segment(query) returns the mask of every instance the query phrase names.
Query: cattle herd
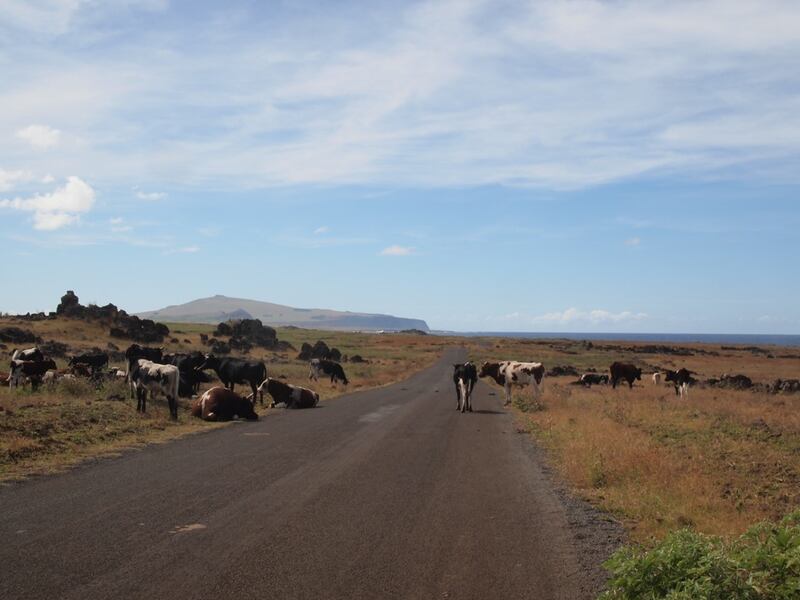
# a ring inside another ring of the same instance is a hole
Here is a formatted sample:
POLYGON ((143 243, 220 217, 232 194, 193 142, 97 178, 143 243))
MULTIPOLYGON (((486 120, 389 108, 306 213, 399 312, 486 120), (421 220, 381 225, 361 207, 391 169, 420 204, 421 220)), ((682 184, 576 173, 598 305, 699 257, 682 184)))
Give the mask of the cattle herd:
MULTIPOLYGON (((484 362, 479 371, 474 363, 470 362, 454 364, 453 380, 457 397, 457 410, 461 412, 472 412, 471 393, 478 378, 490 377, 504 388, 505 405, 510 404, 512 386, 530 386, 534 398, 538 397, 542 390, 542 383, 545 372, 543 364, 538 362, 501 361, 503 362, 484 362)), ((589 387, 593 385, 611 383, 613 389, 617 384, 625 380, 632 389, 634 381, 641 380, 642 370, 633 364, 618 362, 614 362, 609 368, 610 375, 595 373, 584 373, 576 383, 589 387)), ((659 385, 662 379, 673 384, 676 394, 683 398, 688 396, 689 385, 695 381, 690 370, 682 368, 677 371, 668 370, 652 374, 653 383, 659 385)))
MULTIPOLYGON (((289 384, 267 376, 267 368, 263 362, 216 356, 197 352, 185 354, 165 354, 162 349, 133 344, 125 351, 126 369, 108 368, 109 356, 104 352, 82 354, 70 357, 67 369, 59 370, 55 362, 43 354, 39 348, 13 351, 8 375, 0 374, 0 382, 14 388, 29 384, 34 392, 42 385, 65 380, 84 378, 97 382, 108 379, 123 379, 129 384, 130 396, 137 398, 137 411, 146 412, 148 398, 162 397, 166 399, 172 420, 178 419, 178 401, 180 397, 195 398, 191 407, 191 415, 207 420, 226 420, 237 417, 256 421, 255 405, 257 398, 263 406, 265 393, 272 397, 271 407, 282 405, 288 408, 312 408, 319 402, 319 393, 306 388, 289 384), (200 385, 212 381, 208 371, 212 369, 224 387, 213 387, 197 397, 200 385), (245 397, 236 394, 234 388, 237 383, 249 386, 251 393, 245 397)), ((309 379, 317 381, 320 376, 329 377, 332 385, 349 383, 341 364, 330 360, 315 359, 310 361, 309 379)))
MULTIPOLYGON (((70 358, 67 369, 58 370, 55 362, 47 357, 36 347, 13 352, 8 376, 0 379, 13 388, 28 383, 34 391, 42 384, 83 377, 97 381, 104 378, 124 378, 130 387, 130 396, 137 399, 137 411, 146 412, 148 398, 165 397, 172 419, 178 418, 178 400, 182 397, 195 398, 191 410, 192 415, 208 420, 225 420, 233 418, 259 419, 254 409, 257 399, 263 406, 265 393, 272 397, 271 407, 282 405, 288 408, 308 408, 316 406, 319 401, 319 394, 307 388, 291 385, 268 376, 265 363, 196 352, 185 354, 165 354, 162 349, 132 344, 125 352, 127 369, 108 368, 109 356, 101 352, 80 354, 70 358), (200 384, 212 382, 207 370, 213 370, 224 387, 213 387, 198 397, 200 384), (249 386, 251 393, 244 398, 233 391, 236 384, 249 386)), ((453 379, 457 397, 457 411, 472 412, 471 395, 478 378, 490 377, 504 388, 505 406, 511 402, 512 386, 530 386, 534 399, 541 393, 545 369, 541 362, 502 361, 483 363, 479 371, 473 362, 454 364, 453 379)), ((614 389, 618 383, 627 382, 631 389, 635 380, 641 380, 642 370, 633 364, 614 362, 609 369, 609 374, 585 373, 576 383, 588 386, 610 383, 614 389)), ((329 378, 332 385, 349 382, 340 363, 324 359, 312 359, 309 364, 309 380, 318 381, 320 377, 329 378)), ((653 383, 659 385, 662 380, 673 383, 676 395, 687 396, 690 383, 694 382, 691 371, 684 368, 677 371, 656 372, 652 376, 653 383)))

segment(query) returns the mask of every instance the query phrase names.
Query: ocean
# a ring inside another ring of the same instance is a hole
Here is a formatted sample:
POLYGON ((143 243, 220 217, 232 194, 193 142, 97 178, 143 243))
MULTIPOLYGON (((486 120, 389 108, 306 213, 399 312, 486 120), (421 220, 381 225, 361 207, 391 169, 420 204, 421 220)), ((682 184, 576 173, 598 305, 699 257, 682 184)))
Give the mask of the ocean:
POLYGON ((552 339, 587 340, 596 341, 600 340, 680 344, 681 343, 706 343, 723 345, 732 344, 753 345, 800 346, 800 335, 752 334, 713 334, 691 333, 625 333, 605 332, 601 333, 577 332, 467 332, 437 331, 431 333, 474 337, 478 336, 537 339, 552 339))

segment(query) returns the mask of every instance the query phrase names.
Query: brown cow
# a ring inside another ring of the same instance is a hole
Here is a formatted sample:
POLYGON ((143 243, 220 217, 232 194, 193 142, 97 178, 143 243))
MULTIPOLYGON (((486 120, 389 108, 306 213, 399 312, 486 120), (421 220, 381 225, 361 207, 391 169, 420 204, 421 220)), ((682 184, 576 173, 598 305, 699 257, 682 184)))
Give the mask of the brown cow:
POLYGON ((614 362, 610 367, 611 380, 612 388, 616 388, 618 381, 623 380, 627 381, 632 390, 634 380, 641 380, 641 376, 642 370, 634 365, 628 363, 614 362))
POLYGON ((257 388, 263 402, 263 395, 266 391, 273 399, 271 406, 282 403, 288 408, 312 408, 316 406, 319 401, 319 394, 309 389, 284 383, 272 378, 268 378, 257 388))
POLYGON ((208 390, 192 403, 191 415, 209 421, 226 421, 237 417, 249 420, 259 420, 258 416, 255 412, 252 403, 247 399, 240 396, 234 392, 222 387, 217 386, 208 390))

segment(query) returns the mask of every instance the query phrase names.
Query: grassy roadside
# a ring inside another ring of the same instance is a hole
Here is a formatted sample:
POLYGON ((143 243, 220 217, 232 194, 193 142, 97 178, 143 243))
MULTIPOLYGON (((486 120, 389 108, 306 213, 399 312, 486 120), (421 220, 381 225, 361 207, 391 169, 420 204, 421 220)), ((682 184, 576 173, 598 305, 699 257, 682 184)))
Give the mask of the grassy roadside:
MULTIPOLYGON (((546 377, 542 406, 532 409, 528 391, 514 393, 514 403, 520 425, 548 450, 554 464, 579 495, 624 521, 634 541, 650 543, 683 526, 699 532, 727 536, 739 534, 758 521, 779 519, 800 505, 800 395, 741 391, 693 387, 688 400, 680 400, 668 386, 656 386, 645 377, 633 390, 596 386, 591 389, 573 385, 574 377, 546 377)), ((471 341, 471 354, 476 360, 513 358, 544 361, 546 367, 566 365, 605 371, 612 360, 625 359, 647 366, 675 367, 685 365, 703 378, 729 373, 743 373, 760 382, 799 376, 800 364, 795 349, 771 349, 767 352, 706 346, 691 346, 691 356, 630 351, 630 344, 596 344, 591 347, 568 341, 483 340, 471 341)))
MULTIPOLYGON (((148 403, 148 414, 138 414, 123 382, 111 381, 97 387, 84 380, 61 382, 33 393, 28 389, 11 389, 0 386, 0 482, 21 479, 31 475, 58 472, 93 457, 113 455, 123 450, 151 443, 160 443, 186 435, 218 428, 225 424, 207 423, 189 416, 189 399, 181 399, 178 423, 170 421, 166 404, 159 401, 148 403)), ((391 384, 434 362, 448 343, 446 339, 427 336, 395 334, 381 335, 280 328, 278 332, 279 339, 288 341, 298 349, 303 342, 315 343, 319 339, 349 355, 359 354, 369 362, 343 364, 352 385, 334 387, 328 381, 308 382, 308 362, 296 360, 297 351, 277 353, 255 348, 246 357, 265 361, 270 376, 283 378, 286 382, 315 388, 324 403, 342 394, 391 384)), ((14 325, 29 329, 45 340, 57 340, 68 344, 73 351, 95 347, 109 349, 111 344, 123 349, 128 343, 110 338, 104 329, 95 324, 65 319, 52 321, 16 322, 0 318, 0 325, 14 325)), ((200 334, 210 335, 214 328, 208 324, 170 324, 171 340, 163 345, 168 353, 205 349, 200 340, 200 334)), ((270 409, 258 407, 257 411, 262 417, 269 414, 270 409)), ((66 358, 58 358, 58 367, 66 367, 66 358)), ((111 361, 112 365, 124 367, 123 361, 111 361)), ((237 391, 244 392, 244 387, 238 386, 237 391)))

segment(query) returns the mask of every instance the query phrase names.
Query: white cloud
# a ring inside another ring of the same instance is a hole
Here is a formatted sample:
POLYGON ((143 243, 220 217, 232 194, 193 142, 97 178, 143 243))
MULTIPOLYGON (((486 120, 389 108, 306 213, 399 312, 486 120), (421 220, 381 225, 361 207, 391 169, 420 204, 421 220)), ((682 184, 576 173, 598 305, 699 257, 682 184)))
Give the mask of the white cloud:
POLYGON ((12 171, 0 169, 0 192, 7 191, 13 188, 16 184, 28 181, 33 177, 30 172, 22 170, 14 170, 12 171))
POLYGON ((316 228, 313 233, 317 235, 329 232, 330 230, 331 229, 327 226, 323 226, 316 228))
POLYGON ((168 194, 161 192, 147 192, 139 191, 136 193, 136 197, 142 200, 149 201, 158 201, 166 198, 168 194))
MULTIPOLYGON (((633 1, 510 2, 500 8, 484 2, 392 3, 354 20, 347 8, 317 11, 319 25, 310 36, 307 22, 280 11, 266 34, 257 15, 241 7, 223 19, 196 18, 190 35, 213 42, 191 52, 177 52, 188 36, 174 18, 129 21, 141 27, 125 29, 126 12, 133 0, 107 3, 9 0, 0 4, 0 24, 66 35, 56 45, 39 36, 16 36, 3 63, 6 85, 0 93, 0 130, 14 131, 26 123, 70 123, 70 136, 84 140, 59 160, 61 172, 79 172, 117 182, 135 179, 163 187, 175 183, 245 188, 294 184, 348 184, 434 186, 498 184, 572 189, 658 173, 763 178, 768 164, 771 180, 799 180, 800 125, 795 63, 800 49, 800 4, 783 0, 637 2, 633 1), (102 52, 89 56, 85 39, 103 39, 102 52), (208 128, 208 114, 220 115, 208 128)), ((53 168, 41 158, 29 167, 38 173, 53 168)), ((10 164, 12 149, 0 148, 0 163, 10 164)), ((141 192, 144 200, 157 200, 159 192, 141 192)))
POLYGON ((58 130, 45 125, 31 125, 17 131, 17 137, 26 141, 32 146, 37 149, 48 149, 54 147, 59 143, 61 132, 58 130))
POLYGON ((637 321, 645 319, 649 316, 642 312, 623 311, 618 313, 613 313, 604 309, 582 310, 572 307, 560 312, 553 312, 533 317, 532 322, 569 324, 577 322, 598 323, 619 323, 629 321, 637 321))
POLYGON ((115 218, 110 218, 109 221, 112 225, 118 225, 122 223, 123 223, 124 219, 121 217, 113 217, 115 218))
POLYGON ((639 237, 631 237, 633 238, 626 239, 624 243, 628 246, 639 246, 641 243, 641 238, 639 237))
POLYGON ((55 182, 55 178, 52 174, 47 174, 40 179, 41 183, 45 184, 49 184, 55 182))
POLYGON ((190 246, 180 247, 165 251, 164 254, 171 254, 182 253, 191 254, 199 252, 201 250, 200 246, 192 245, 190 246))
POLYGON ((81 213, 85 213, 91 210, 95 201, 95 192, 91 186, 78 177, 70 176, 65 185, 48 194, 38 194, 28 198, 20 198, 0 200, 0 208, 8 208, 23 211, 33 212, 34 228, 41 230, 55 230, 77 222, 81 213))
POLYGON ((383 249, 380 253, 380 255, 385 256, 408 256, 414 254, 415 248, 411 247, 407 247, 398 245, 393 245, 383 249))

